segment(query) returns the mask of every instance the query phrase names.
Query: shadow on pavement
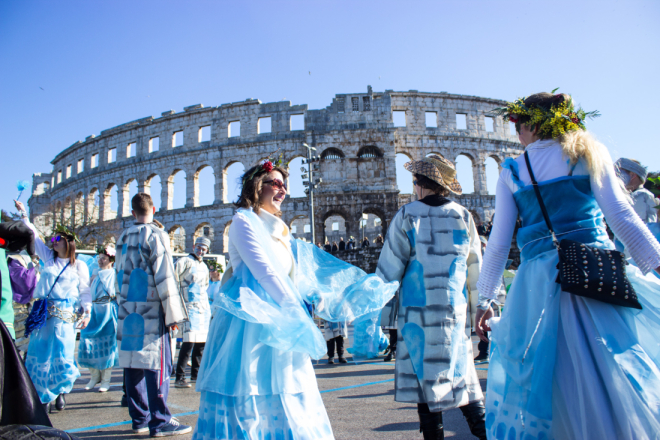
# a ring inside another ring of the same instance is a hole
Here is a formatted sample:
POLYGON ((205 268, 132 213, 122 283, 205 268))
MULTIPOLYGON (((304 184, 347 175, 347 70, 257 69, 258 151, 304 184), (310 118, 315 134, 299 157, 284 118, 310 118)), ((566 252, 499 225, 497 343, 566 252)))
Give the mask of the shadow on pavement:
POLYGON ((384 368, 385 369, 367 370, 363 370, 357 371, 353 370, 349 371, 325 372, 320 372, 324 370, 316 370, 316 377, 325 379, 336 378, 344 378, 353 377, 368 376, 389 375, 394 376, 394 369, 384 368))
POLYGON ((373 429, 373 431, 381 432, 394 431, 419 431, 419 422, 417 421, 415 422, 404 422, 387 424, 373 429))

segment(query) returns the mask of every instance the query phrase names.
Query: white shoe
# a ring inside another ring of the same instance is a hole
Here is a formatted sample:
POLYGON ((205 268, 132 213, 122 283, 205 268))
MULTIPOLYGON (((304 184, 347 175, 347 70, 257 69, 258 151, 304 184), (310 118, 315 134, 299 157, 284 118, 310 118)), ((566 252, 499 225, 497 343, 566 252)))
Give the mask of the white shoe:
POLYGON ((101 371, 97 369, 91 368, 89 368, 91 374, 91 378, 90 380, 85 387, 85 390, 90 390, 94 388, 101 380, 101 371))
POLYGON ((102 380, 100 385, 99 392, 107 392, 110 387, 112 368, 106 369, 101 371, 101 376, 102 380))

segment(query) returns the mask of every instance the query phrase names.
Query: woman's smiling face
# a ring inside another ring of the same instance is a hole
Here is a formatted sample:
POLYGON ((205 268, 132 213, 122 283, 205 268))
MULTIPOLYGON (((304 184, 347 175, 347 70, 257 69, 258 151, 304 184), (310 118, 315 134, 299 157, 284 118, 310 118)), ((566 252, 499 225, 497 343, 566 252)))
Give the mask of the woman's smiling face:
POLYGON ((280 211, 280 207, 286 195, 286 187, 284 179, 282 175, 279 171, 273 170, 267 174, 263 181, 262 188, 259 197, 261 208, 272 214, 275 214, 280 211))

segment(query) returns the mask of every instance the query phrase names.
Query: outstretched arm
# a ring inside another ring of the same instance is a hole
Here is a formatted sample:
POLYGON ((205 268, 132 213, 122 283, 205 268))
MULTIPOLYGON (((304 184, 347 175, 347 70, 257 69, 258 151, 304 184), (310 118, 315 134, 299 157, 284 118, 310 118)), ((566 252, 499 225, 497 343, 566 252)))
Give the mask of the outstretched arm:
POLYGON ((46 262, 54 258, 54 254, 53 250, 48 247, 40 237, 40 236, 34 225, 29 221, 25 207, 22 202, 15 200, 15 206, 19 212, 21 216, 21 221, 29 227, 32 232, 34 236, 35 242, 35 250, 37 254, 42 261, 46 262))

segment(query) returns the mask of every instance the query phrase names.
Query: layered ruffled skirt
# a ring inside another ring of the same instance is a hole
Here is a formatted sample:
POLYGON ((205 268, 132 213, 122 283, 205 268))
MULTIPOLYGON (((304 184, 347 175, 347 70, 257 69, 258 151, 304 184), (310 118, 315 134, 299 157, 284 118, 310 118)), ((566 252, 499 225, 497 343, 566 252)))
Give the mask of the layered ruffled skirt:
POLYGON ((117 332, 117 311, 118 307, 116 302, 112 301, 105 304, 98 304, 94 303, 92 307, 90 321, 87 327, 80 332, 80 338, 78 356, 78 362, 80 366, 88 368, 93 368, 101 370, 112 368, 118 365, 117 332))
POLYGON ((500 321, 492 323, 491 354, 486 401, 487 410, 486 423, 490 439, 654 439, 660 436, 660 304, 660 281, 652 274, 643 275, 635 265, 627 265, 627 273, 643 307, 642 311, 612 305, 562 292, 556 281, 558 256, 554 249, 522 263, 508 293, 507 303, 500 321))
POLYGON ((31 334, 28 349, 25 365, 42 403, 52 402, 59 394, 68 393, 72 390, 75 380, 81 375, 74 361, 75 337, 74 324, 63 321, 55 317, 49 317, 43 327, 31 334))

